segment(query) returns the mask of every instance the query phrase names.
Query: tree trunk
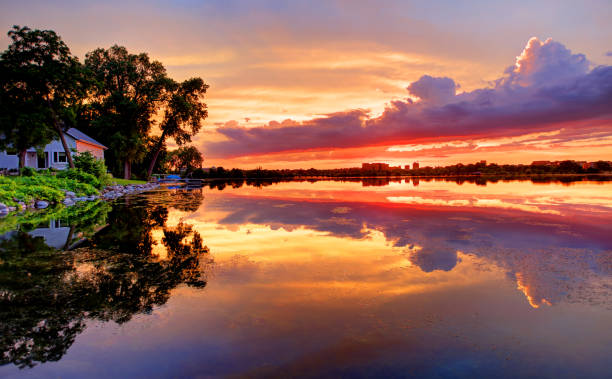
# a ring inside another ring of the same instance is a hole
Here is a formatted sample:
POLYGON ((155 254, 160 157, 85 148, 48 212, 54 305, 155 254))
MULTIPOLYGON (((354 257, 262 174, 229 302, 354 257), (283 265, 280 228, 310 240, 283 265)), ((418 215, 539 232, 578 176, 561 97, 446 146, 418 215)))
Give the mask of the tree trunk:
POLYGON ((26 154, 26 150, 22 150, 18 152, 19 160, 19 169, 21 169, 25 167, 26 154))
POLYGON ((161 136, 156 147, 156 150, 152 159, 149 167, 147 173, 147 178, 148 180, 151 176, 155 165, 164 142, 166 131, 163 131, 161 136))
POLYGON ((67 144, 63 131, 61 127, 57 121, 54 122, 54 123, 56 131, 58 132, 60 139, 66 155, 68 163, 70 168, 75 168, 72 157, 71 152, 67 144))
POLYGON ((74 234, 75 229, 75 225, 71 225, 69 231, 69 233, 66 239, 65 246, 64 244, 63 250, 68 250, 70 246, 70 243, 74 234))
POLYGON ((124 179, 131 179, 131 163, 129 159, 125 159, 124 162, 124 179))

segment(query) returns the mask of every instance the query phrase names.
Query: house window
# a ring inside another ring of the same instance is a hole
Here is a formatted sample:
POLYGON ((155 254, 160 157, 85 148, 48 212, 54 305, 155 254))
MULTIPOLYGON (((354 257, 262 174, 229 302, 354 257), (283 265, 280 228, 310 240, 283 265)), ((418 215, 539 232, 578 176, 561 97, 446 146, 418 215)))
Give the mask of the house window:
POLYGON ((63 163, 67 162, 66 153, 64 152, 54 152, 54 162, 59 163, 63 163))

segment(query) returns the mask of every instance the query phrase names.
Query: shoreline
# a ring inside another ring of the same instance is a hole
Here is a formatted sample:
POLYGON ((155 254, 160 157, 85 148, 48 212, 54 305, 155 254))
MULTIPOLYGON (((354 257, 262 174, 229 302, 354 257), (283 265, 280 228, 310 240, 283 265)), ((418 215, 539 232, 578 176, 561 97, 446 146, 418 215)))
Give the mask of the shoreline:
POLYGON ((99 200, 106 201, 111 201, 128 194, 140 193, 152 190, 158 188, 159 184, 150 182, 143 184, 111 185, 107 186, 100 190, 98 195, 81 196, 77 196, 74 192, 66 190, 62 190, 65 195, 64 199, 58 202, 54 202, 38 199, 34 199, 27 204, 24 202, 17 202, 17 206, 9 206, 0 202, 0 219, 12 215, 19 215, 29 210, 31 211, 42 210, 53 206, 62 205, 65 207, 70 207, 81 202, 87 202, 99 200))

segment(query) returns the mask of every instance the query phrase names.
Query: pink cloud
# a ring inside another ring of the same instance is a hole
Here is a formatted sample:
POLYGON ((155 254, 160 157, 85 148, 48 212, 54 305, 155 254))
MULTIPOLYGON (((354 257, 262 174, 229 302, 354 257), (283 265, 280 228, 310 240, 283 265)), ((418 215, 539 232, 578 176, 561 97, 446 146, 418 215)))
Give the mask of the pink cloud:
POLYGON ((357 109, 332 114, 301 122, 287 120, 250 128, 231 122, 217 129, 227 141, 205 143, 206 154, 215 157, 232 157, 314 149, 359 147, 412 142, 418 140, 463 138, 520 134, 571 127, 586 120, 598 120, 598 124, 612 120, 612 66, 600 66, 590 69, 591 64, 583 54, 573 54, 561 44, 549 39, 543 42, 533 37, 512 66, 489 87, 456 94, 457 85, 451 78, 436 78, 425 75, 407 88, 410 94, 421 99, 415 102, 410 99, 391 101, 381 116, 372 118, 367 110, 357 109))

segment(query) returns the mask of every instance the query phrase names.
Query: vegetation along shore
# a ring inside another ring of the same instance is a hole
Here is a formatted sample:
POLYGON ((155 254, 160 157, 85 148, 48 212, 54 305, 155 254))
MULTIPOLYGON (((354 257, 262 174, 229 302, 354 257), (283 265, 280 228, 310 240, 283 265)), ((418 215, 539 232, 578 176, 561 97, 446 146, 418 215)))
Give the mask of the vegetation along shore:
POLYGON ((75 168, 58 171, 49 170, 43 171, 37 171, 27 167, 23 168, 20 176, 0 176, 0 218, 12 212, 35 208, 39 209, 61 204, 65 206, 70 206, 82 201, 92 201, 100 199, 111 200, 129 193, 139 192, 152 189, 159 185, 152 183, 132 184, 134 183, 118 184, 107 172, 103 161, 95 159, 90 153, 82 153, 74 157, 75 168))

